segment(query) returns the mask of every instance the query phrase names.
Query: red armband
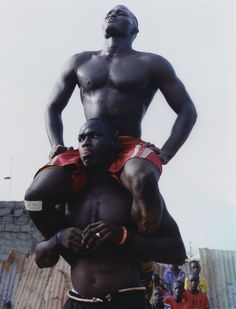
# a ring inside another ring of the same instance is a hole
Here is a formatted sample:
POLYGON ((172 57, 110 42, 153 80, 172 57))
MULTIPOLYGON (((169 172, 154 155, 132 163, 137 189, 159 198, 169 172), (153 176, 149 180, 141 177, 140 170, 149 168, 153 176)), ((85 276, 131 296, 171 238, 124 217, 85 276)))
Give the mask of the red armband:
POLYGON ((126 227, 122 226, 121 225, 122 230, 122 234, 123 232, 121 240, 118 242, 118 245, 123 245, 126 241, 128 232, 126 227))

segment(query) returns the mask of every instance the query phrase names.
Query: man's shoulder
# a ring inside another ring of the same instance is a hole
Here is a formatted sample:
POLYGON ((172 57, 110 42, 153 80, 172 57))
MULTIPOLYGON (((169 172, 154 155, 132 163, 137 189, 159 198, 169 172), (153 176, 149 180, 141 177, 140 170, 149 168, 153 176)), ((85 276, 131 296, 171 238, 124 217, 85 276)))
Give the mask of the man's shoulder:
POLYGON ((149 52, 142 52, 136 51, 137 57, 138 57, 148 65, 149 65, 154 74, 157 74, 163 77, 170 74, 172 77, 172 75, 174 72, 173 68, 170 62, 164 57, 162 55, 156 54, 149 52))
POLYGON ((198 292, 194 294, 189 291, 190 290, 185 290, 184 295, 187 300, 189 296, 190 297, 195 297, 203 299, 207 299, 207 297, 205 293, 201 291, 198 291, 198 292))
POLYGON ((157 54, 150 52, 136 51, 135 49, 135 56, 140 58, 141 59, 150 61, 161 62, 167 61, 164 57, 158 54, 157 54))
POLYGON ((75 54, 68 59, 66 63, 66 68, 69 69, 74 70, 76 69, 81 65, 88 61, 92 58, 92 56, 96 55, 101 51, 83 51, 83 52, 75 54))
POLYGON ((93 56, 98 54, 100 52, 98 51, 84 51, 79 53, 78 53, 71 56, 67 62, 68 65, 72 67, 78 66, 79 65, 89 60, 93 56))
POLYGON ((169 61, 162 55, 151 52, 135 51, 135 54, 139 57, 143 59, 146 59, 150 61, 153 61, 161 63, 169 63, 169 61))

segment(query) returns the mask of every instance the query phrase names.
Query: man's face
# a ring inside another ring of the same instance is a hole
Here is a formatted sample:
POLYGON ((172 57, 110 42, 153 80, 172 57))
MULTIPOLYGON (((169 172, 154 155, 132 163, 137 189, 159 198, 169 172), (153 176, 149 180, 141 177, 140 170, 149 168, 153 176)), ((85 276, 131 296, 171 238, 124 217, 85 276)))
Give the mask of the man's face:
POLYGON ((183 290, 184 292, 184 287, 183 283, 178 282, 174 283, 174 284, 172 288, 173 298, 174 296, 175 300, 181 301, 182 300, 183 290))
POLYGON ((100 121, 94 120, 91 121, 87 121, 82 127, 80 131, 78 139, 79 139, 79 150, 82 162, 87 167, 98 165, 96 166, 102 166, 108 162, 112 161, 115 151, 115 141, 113 136, 111 130, 109 130, 105 124, 100 121))
POLYGON ((198 273, 199 274, 201 270, 200 264, 198 262, 194 262, 190 264, 190 270, 191 272, 198 273))
POLYGON ((191 274, 193 275, 189 275, 189 290, 192 292, 194 292, 198 290, 199 280, 199 276, 196 274, 191 274))
POLYGON ((126 36, 130 35, 134 28, 134 18, 132 14, 126 7, 122 6, 117 6, 108 12, 105 18, 104 26, 105 36, 106 38, 118 36, 126 36))

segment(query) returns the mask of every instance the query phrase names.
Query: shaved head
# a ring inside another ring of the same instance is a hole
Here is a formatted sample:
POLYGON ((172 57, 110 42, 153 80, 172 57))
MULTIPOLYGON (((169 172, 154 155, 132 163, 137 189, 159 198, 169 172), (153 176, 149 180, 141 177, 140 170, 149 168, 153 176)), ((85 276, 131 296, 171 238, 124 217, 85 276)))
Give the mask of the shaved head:
POLYGON ((137 30, 136 33, 137 33, 139 32, 138 27, 138 21, 136 17, 126 6, 122 5, 118 5, 115 7, 120 7, 122 9, 126 10, 128 13, 129 11, 129 13, 133 20, 133 24, 135 29, 137 30))

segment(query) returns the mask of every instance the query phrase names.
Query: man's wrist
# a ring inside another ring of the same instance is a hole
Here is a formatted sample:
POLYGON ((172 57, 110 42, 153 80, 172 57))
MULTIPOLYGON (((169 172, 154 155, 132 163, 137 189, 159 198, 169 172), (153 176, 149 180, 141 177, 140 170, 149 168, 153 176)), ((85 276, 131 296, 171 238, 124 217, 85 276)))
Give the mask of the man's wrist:
POLYGON ((167 164, 173 156, 174 155, 170 152, 162 149, 160 152, 160 155, 159 156, 163 165, 167 164))

